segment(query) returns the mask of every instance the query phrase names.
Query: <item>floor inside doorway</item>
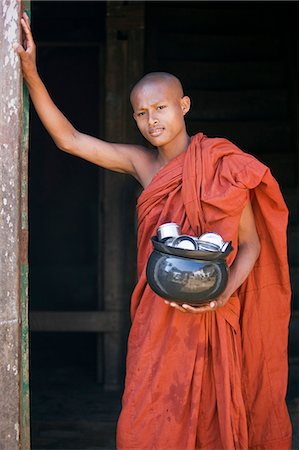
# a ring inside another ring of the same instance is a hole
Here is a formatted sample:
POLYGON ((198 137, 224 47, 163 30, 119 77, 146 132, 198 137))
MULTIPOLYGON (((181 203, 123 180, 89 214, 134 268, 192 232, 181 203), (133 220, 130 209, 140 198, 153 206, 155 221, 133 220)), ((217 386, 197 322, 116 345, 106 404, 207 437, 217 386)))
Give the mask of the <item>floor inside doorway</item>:
POLYGON ((115 428, 120 409, 121 391, 105 391, 100 385, 96 383, 93 371, 67 367, 69 368, 47 370, 43 369, 34 369, 34 379, 31 383, 31 416, 32 450, 68 450, 111 450, 115 449, 115 428))
MULTIPOLYGON (((32 450, 115 450, 115 430, 121 404, 121 391, 106 391, 95 382, 93 370, 68 367, 61 369, 34 369, 34 378, 31 383, 31 416, 32 438, 32 450)), ((288 404, 293 424, 293 432, 294 436, 292 450, 299 450, 299 398, 292 398, 288 404)))

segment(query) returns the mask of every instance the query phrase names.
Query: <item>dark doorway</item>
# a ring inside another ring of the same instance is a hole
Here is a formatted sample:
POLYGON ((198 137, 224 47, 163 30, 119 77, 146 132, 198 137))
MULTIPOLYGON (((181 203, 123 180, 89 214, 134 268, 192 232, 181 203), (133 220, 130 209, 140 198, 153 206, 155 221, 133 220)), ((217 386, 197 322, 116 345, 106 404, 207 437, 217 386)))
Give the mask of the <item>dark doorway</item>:
MULTIPOLYGON (((102 387, 102 335, 85 329, 80 333, 80 322, 82 314, 101 309, 101 230, 100 201, 102 194, 102 171, 94 165, 59 151, 32 110, 31 120, 30 171, 30 300, 31 322, 31 411, 33 448, 89 448, 97 444, 114 446, 114 430, 119 402, 119 393, 104 394, 102 387), (75 322, 79 324, 79 329, 71 331, 75 322)), ((96 136, 103 134, 102 120, 105 30, 105 1, 74 1, 58 2, 32 1, 32 26, 38 49, 38 65, 40 73, 55 103, 80 131, 96 136)))

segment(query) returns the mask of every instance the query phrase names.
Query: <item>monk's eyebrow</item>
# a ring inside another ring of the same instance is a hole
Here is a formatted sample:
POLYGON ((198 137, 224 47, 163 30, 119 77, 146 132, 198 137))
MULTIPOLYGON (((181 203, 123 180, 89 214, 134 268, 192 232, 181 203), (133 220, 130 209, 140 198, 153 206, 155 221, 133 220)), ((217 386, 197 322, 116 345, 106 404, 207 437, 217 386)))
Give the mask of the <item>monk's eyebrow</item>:
POLYGON ((152 104, 147 106, 143 106, 139 108, 136 109, 139 111, 143 111, 149 109, 147 108, 158 106, 156 105, 167 103, 167 100, 163 99, 164 100, 160 100, 152 104))

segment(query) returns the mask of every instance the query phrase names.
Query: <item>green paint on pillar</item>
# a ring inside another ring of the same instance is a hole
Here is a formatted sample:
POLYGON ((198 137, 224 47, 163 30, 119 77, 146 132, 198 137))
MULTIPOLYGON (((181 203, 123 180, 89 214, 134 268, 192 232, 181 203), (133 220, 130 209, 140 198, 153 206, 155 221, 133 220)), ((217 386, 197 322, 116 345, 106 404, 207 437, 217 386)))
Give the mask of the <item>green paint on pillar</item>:
POLYGON ((21 269, 21 321, 22 325, 21 330, 22 361, 21 366, 22 374, 21 387, 22 391, 21 402, 21 437, 22 449, 30 449, 30 402, 29 379, 28 361, 29 355, 28 321, 28 264, 22 264, 21 269))
MULTIPOLYGON (((22 354, 21 363, 21 417, 20 438, 22 450, 28 450, 31 448, 30 441, 30 396, 29 373, 29 335, 28 312, 28 264, 27 260, 28 250, 28 240, 25 238, 21 240, 21 254, 24 255, 21 262, 20 287, 20 299, 21 329, 21 350, 22 354)), ((26 85, 23 83, 22 101, 23 107, 22 113, 21 162, 21 233, 27 233, 28 227, 28 153, 29 131, 29 97, 26 85)), ((24 0, 22 4, 23 9, 30 18, 30 0, 24 0)))

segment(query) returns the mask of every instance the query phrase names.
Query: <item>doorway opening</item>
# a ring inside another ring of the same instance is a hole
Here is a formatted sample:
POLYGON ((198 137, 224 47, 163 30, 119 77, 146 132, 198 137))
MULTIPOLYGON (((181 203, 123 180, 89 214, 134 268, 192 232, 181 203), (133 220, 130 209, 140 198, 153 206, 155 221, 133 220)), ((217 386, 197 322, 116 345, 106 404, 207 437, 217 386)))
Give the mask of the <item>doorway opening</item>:
MULTIPOLYGON (((92 321, 96 312, 102 309, 101 275, 103 268, 101 262, 101 229, 100 200, 102 195, 102 170, 87 162, 71 156, 57 149, 32 108, 31 122, 29 206, 30 218, 30 293, 31 351, 30 356, 32 449, 93 448, 99 444, 104 447, 114 448, 114 431, 120 403, 120 391, 106 393, 103 387, 103 333, 93 332, 92 321)), ((105 26, 106 3, 99 1, 67 1, 63 2, 47 1, 33 1, 32 6, 32 27, 38 50, 38 65, 39 71, 54 101, 75 127, 88 134, 99 136, 103 131, 103 95, 105 26)))

